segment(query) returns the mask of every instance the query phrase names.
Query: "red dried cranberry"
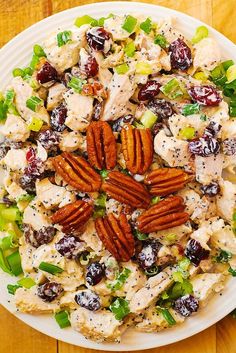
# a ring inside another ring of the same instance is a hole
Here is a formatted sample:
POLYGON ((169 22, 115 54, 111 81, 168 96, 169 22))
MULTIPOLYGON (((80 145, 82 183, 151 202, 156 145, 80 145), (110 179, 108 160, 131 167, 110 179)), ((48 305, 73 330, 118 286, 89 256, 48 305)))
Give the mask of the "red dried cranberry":
POLYGON ((57 71, 49 62, 45 62, 45 63, 38 72, 37 75, 37 80, 42 84, 47 83, 51 81, 54 81, 58 79, 58 75, 57 71))
POLYGON ((69 259, 76 258, 82 246, 82 243, 74 236, 66 236, 62 238, 55 244, 55 246, 56 250, 63 256, 69 259))
POLYGON ((86 35, 88 44, 90 47, 96 51, 102 51, 106 53, 110 50, 111 44, 111 38, 109 33, 102 27, 94 27, 89 30, 88 31, 86 35))
POLYGON ((91 311, 96 311, 100 309, 101 305, 100 297, 94 292, 89 290, 84 290, 75 295, 75 302, 81 306, 91 311))
POLYGON ((54 131, 49 129, 44 131, 43 131, 39 133, 38 137, 37 141, 38 140, 43 147, 47 150, 54 150, 56 149, 58 144, 59 144, 59 137, 56 131, 54 131))
POLYGON ((25 174, 24 173, 22 177, 20 177, 19 182, 19 186, 20 184, 21 188, 25 190, 29 193, 35 193, 35 183, 36 179, 32 178, 31 177, 31 176, 25 174))
POLYGON ((95 100, 94 107, 93 106, 92 120, 98 121, 102 116, 104 108, 104 103, 102 102, 97 101, 99 100, 95 100))
POLYGON ((224 154, 229 156, 234 155, 236 154, 236 138, 229 138, 225 139, 222 143, 223 149, 224 154))
POLYGON ((171 43, 169 47, 171 65, 172 69, 178 69, 183 71, 188 69, 191 66, 192 62, 192 57, 190 48, 187 45, 182 39, 178 38, 178 39, 171 43))
POLYGON ((132 124, 134 120, 134 116, 130 114, 125 116, 124 116, 120 118, 115 121, 112 127, 112 130, 115 132, 120 132, 123 126, 127 123, 132 124))
POLYGON ((80 68, 82 73, 86 75, 87 77, 87 78, 96 76, 98 72, 99 68, 98 64, 95 58, 89 55, 87 58, 86 62, 81 63, 80 68))
POLYGON ((209 197, 213 197, 220 193, 220 187, 218 183, 217 182, 213 182, 211 183, 210 184, 201 186, 201 188, 200 188, 203 194, 209 196, 209 197))
POLYGON ((137 256, 138 261, 140 265, 144 270, 148 269, 153 266, 156 262, 159 249, 160 249, 161 245, 157 240, 152 240, 144 243, 144 245, 141 251, 137 256))
POLYGON ((61 132, 65 130, 66 128, 65 123, 64 125, 67 115, 67 110, 66 106, 63 103, 59 105, 59 106, 52 110, 50 121, 51 128, 56 131, 61 132))
POLYGON ((193 86, 188 89, 188 92, 191 97, 193 101, 205 106, 218 106, 222 100, 221 96, 220 98, 220 94, 216 89, 216 88, 210 85, 203 85, 201 86, 193 86))
POLYGON ((204 135, 202 136, 215 137, 216 137, 219 131, 220 131, 222 127, 219 123, 212 121, 211 121, 207 127, 205 128, 204 135))
POLYGON ((213 155, 217 155, 220 151, 220 145, 218 141, 214 138, 203 137, 201 138, 196 138, 189 142, 188 146, 189 150, 192 154, 197 155, 204 157, 207 157, 213 155))
POLYGON ((50 243, 53 239, 56 233, 56 229, 54 227, 50 226, 46 227, 47 226, 43 226, 40 230, 37 231, 32 228, 29 224, 24 224, 23 226, 24 234, 26 242, 37 248, 38 247, 42 245, 50 243))
POLYGON ((32 163, 36 158, 36 150, 34 148, 30 147, 26 154, 26 159, 28 163, 32 163))
POLYGON ((93 262, 87 267, 86 280, 88 284, 93 286, 97 284, 101 281, 105 274, 104 266, 98 262, 93 262))
POLYGON ((143 101, 153 99, 160 91, 161 84, 154 80, 150 80, 152 81, 149 81, 141 87, 139 91, 138 96, 139 101, 143 101))
POLYGON ((161 132, 159 131, 165 128, 165 124, 164 124, 160 122, 156 123, 155 123, 152 128, 152 131, 154 136, 158 134, 157 133, 161 132))
POLYGON ((173 306, 176 311, 183 316, 186 317, 190 316, 193 312, 197 312, 199 305, 198 301, 194 296, 190 295, 185 295, 175 300, 174 304, 173 306))
POLYGON ((63 289, 61 285, 55 282, 48 282, 44 284, 39 286, 37 291, 37 295, 44 301, 47 302, 51 302, 55 300, 57 298, 63 293, 63 289))
POLYGON ((187 244, 186 248, 185 249, 185 256, 196 266, 198 266, 201 261, 202 260, 207 259, 210 253, 210 251, 203 248, 199 242, 198 241, 194 239, 190 239, 187 244))
POLYGON ((172 105, 170 102, 166 101, 163 99, 154 99, 147 104, 147 108, 153 112, 154 114, 158 116, 159 120, 166 119, 173 115, 174 113, 172 105))

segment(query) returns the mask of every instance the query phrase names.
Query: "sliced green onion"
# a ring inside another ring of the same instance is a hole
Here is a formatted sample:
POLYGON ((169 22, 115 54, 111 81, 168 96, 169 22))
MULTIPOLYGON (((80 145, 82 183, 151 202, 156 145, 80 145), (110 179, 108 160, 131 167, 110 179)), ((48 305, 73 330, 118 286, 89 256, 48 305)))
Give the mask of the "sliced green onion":
POLYGON ((106 208, 106 204, 107 196, 105 193, 100 193, 102 194, 99 194, 98 198, 96 198, 94 203, 95 205, 96 206, 106 208))
POLYGON ((234 65, 234 61, 232 60, 228 60, 226 61, 225 61, 221 63, 225 71, 227 71, 230 66, 234 65))
POLYGON ((136 64, 136 72, 137 74, 146 75, 150 75, 152 73, 152 69, 149 63, 142 61, 141 61, 136 64))
POLYGON ((88 265, 90 258, 90 253, 87 251, 85 251, 80 255, 79 260, 80 264, 84 266, 87 265, 88 265))
POLYGON ((69 83, 68 82, 68 87, 73 88, 75 92, 80 93, 81 93, 83 85, 86 84, 86 80, 83 80, 78 77, 72 77, 69 83))
POLYGON ((147 128, 152 128, 153 124, 154 125, 158 118, 151 110, 146 110, 142 116, 140 120, 140 121, 146 129, 147 128))
POLYGON ((200 109, 200 105, 197 103, 193 103, 195 104, 188 104, 183 107, 182 112, 183 115, 186 116, 194 114, 199 113, 200 109))
POLYGON ((97 21, 97 20, 88 15, 83 15, 85 16, 79 17, 76 19, 74 24, 78 27, 81 27, 82 25, 89 24, 95 26, 96 26, 98 22, 97 21))
POLYGON ((128 32, 128 33, 132 33, 135 29, 137 23, 137 19, 130 15, 128 15, 125 19, 124 24, 123 22, 122 28, 128 32))
POLYGON ((35 44, 33 48, 33 50, 34 54, 40 58, 41 57, 46 57, 46 55, 43 49, 39 44, 35 44))
POLYGON ((135 41, 130 41, 124 48, 124 50, 125 54, 129 57, 133 57, 135 53, 136 48, 134 42, 135 41))
POLYGON ((158 45, 162 48, 163 48, 163 49, 167 47, 168 43, 166 39, 163 35, 159 34, 154 38, 154 43, 158 45))
POLYGON ((0 101, 0 121, 5 121, 7 117, 7 112, 8 108, 3 101, 0 101))
POLYGON ((224 87, 223 92, 225 96, 230 97, 234 96, 236 93, 236 79, 232 81, 228 83, 229 82, 226 82, 224 87))
POLYGON ((190 140, 194 138, 195 136, 196 131, 195 130, 193 127, 186 127, 182 129, 179 132, 179 137, 182 139, 190 140))
POLYGON ((168 309, 164 308, 165 309, 161 309, 161 313, 163 317, 167 322, 170 326, 172 326, 176 324, 176 322, 174 318, 171 314, 168 309))
POLYGON ((21 265, 21 258, 18 250, 13 253, 7 256, 6 259, 9 264, 10 268, 12 273, 16 276, 20 275, 23 271, 21 265))
POLYGON ((205 76, 207 75, 203 72, 199 72, 195 73, 193 77, 198 80, 203 81, 201 82, 206 82, 208 80, 208 76, 205 76))
POLYGON ((124 284, 129 276, 131 272, 132 271, 127 268, 124 268, 121 273, 119 273, 116 279, 113 283, 110 283, 106 286, 109 288, 113 291, 115 291, 121 289, 124 284))
POLYGON ((71 41, 71 37, 72 33, 71 31, 64 31, 57 34, 57 43, 58 47, 61 47, 66 44, 70 41, 71 41))
POLYGON ((14 70, 13 68, 12 75, 15 77, 19 77, 17 76, 24 77, 24 71, 23 70, 19 68, 15 68, 14 70))
POLYGON ((43 120, 40 119, 35 117, 32 117, 30 122, 27 127, 28 127, 29 130, 36 132, 40 131, 41 127, 42 129, 43 124, 43 120))
POLYGON ((8 284, 7 287, 8 293, 12 295, 14 295, 17 289, 22 287, 20 285, 16 285, 8 284))
POLYGON ((233 65, 229 67, 226 72, 226 77, 228 82, 232 82, 233 81, 236 79, 236 65, 233 65))
POLYGON ((168 292, 170 299, 174 300, 180 297, 188 294, 192 294, 193 290, 193 286, 192 285, 187 279, 183 279, 183 281, 181 282, 176 282, 173 286, 168 292))
POLYGON ((37 284, 35 282, 32 278, 28 277, 25 277, 17 281, 18 285, 25 288, 29 289, 37 284))
POLYGON ((234 277, 236 277, 236 269, 233 269, 231 266, 228 270, 229 273, 234 277))
POLYGON ((2 249, 0 247, 0 268, 5 272, 12 275, 11 269, 5 257, 4 256, 2 249))
MULTIPOLYGON (((100 26, 104 26, 104 24, 105 20, 106 20, 110 18, 114 17, 114 14, 110 13, 112 14, 110 14, 106 17, 101 17, 97 22, 99 23, 96 25, 100 26)), ((92 25, 94 26, 93 22, 92 25)))
POLYGON ((155 275, 159 273, 159 267, 155 265, 154 265, 149 268, 145 270, 145 274, 149 277, 155 276, 155 275))
POLYGON ((119 74, 124 74, 128 72, 129 71, 129 67, 127 63, 124 63, 115 67, 115 71, 119 74))
POLYGON ((140 23, 140 28, 147 34, 149 34, 151 32, 152 28, 152 22, 150 18, 147 18, 144 22, 140 23))
POLYGON ((228 263, 228 261, 232 258, 232 254, 229 252, 222 250, 221 250, 219 254, 215 257, 216 262, 221 263, 228 263))
POLYGON ((43 105, 43 100, 36 96, 31 96, 28 100, 27 98, 26 104, 27 108, 28 108, 35 112, 38 108, 38 107, 43 105))
POLYGON ((205 114, 201 114, 200 119, 200 120, 205 121, 207 120, 207 116, 205 114))
POLYGON ((68 312, 63 310, 64 311, 57 312, 54 316, 56 321, 60 327, 61 328, 65 328, 71 326, 71 324, 69 320, 69 317, 68 312))
POLYGON ((52 274, 62 273, 63 271, 63 269, 55 265, 45 262, 41 262, 39 266, 40 271, 41 270, 49 273, 52 274))
POLYGON ((148 234, 143 233, 138 230, 135 230, 134 232, 134 236, 138 239, 142 241, 148 239, 148 234))
POLYGON ((7 207, 9 208, 2 209, 0 212, 1 215, 4 220, 12 222, 16 221, 20 221, 22 218, 22 216, 18 208, 16 207, 7 207))
POLYGON ((33 70, 35 70, 39 62, 39 57, 37 55, 33 54, 30 64, 30 68, 33 70))
POLYGON ((165 291, 161 294, 161 298, 164 300, 169 299, 169 296, 167 292, 165 291))
POLYGON ((0 248, 3 250, 7 250, 11 248, 14 248, 18 246, 17 242, 15 242, 16 236, 16 234, 12 234, 5 237, 1 238, 0 239, 0 248))
POLYGON ((234 212, 233 215, 232 220, 235 221, 236 221, 236 212, 234 212))
POLYGON ((109 173, 108 170, 103 169, 103 170, 100 171, 100 174, 103 179, 106 179, 107 178, 109 173))
POLYGON ((158 203, 159 201, 160 203, 160 197, 158 196, 156 196, 151 199, 151 204, 154 205, 158 203))
POLYGON ((125 299, 121 298, 117 298, 109 307, 111 311, 112 311, 115 316, 116 320, 121 320, 130 313, 130 311, 128 303, 125 299))
POLYGON ((169 98, 171 99, 175 99, 180 97, 183 96, 183 92, 180 85, 179 81, 175 78, 173 78, 160 88, 160 89, 163 93, 165 95, 169 98))
POLYGON ((15 95, 15 93, 13 89, 11 89, 7 91, 5 97, 5 104, 8 106, 13 103, 15 95))
POLYGON ((26 67, 24 70, 24 76, 32 76, 33 72, 32 68, 30 67, 26 67))
POLYGON ((207 27, 203 26, 199 26, 196 30, 194 37, 192 39, 192 43, 195 44, 199 42, 203 39, 207 37, 208 37, 209 32, 207 27))
POLYGON ((24 194, 22 195, 17 198, 17 202, 26 201, 30 202, 31 201, 35 198, 35 195, 28 194, 24 194))

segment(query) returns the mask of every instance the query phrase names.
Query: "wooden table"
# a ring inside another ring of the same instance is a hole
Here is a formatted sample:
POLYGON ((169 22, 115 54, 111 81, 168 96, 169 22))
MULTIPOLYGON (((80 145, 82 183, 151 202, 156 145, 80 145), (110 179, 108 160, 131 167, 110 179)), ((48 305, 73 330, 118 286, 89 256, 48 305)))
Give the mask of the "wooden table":
MULTIPOLYGON (((76 347, 65 343, 59 342, 42 334, 27 326, 5 310, 4 308, 0 307, 0 353, 74 353, 95 352, 92 350, 76 347)), ((89 3, 96 2, 91 0, 85 1, 79 0, 0 0, 0 47, 17 34, 32 24, 40 20, 57 12, 76 6, 89 3)), ((198 18, 212 26, 221 32, 236 43, 235 19, 236 21, 236 0, 149 0, 147 2, 172 8, 181 11, 198 18)), ((222 321, 201 333, 193 337, 172 345, 161 348, 149 350, 149 352, 156 353, 236 353, 236 320, 228 316, 222 321)), ((107 11, 109 14, 109 7, 107 11)))

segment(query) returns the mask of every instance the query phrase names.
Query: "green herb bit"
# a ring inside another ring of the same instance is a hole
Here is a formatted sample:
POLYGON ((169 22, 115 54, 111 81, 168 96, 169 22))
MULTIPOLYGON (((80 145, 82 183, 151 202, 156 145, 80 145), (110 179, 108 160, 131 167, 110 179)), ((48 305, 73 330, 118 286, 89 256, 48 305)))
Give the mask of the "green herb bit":
POLYGON ((83 85, 87 83, 87 81, 85 80, 83 80, 78 77, 72 77, 69 83, 68 82, 68 87, 73 88, 75 92, 80 93, 81 93, 83 86, 83 85))
POLYGON ((28 127, 29 130, 36 132, 40 131, 41 127, 42 129, 43 124, 43 120, 40 119, 36 117, 32 117, 30 122, 27 127, 28 127))
POLYGON ((39 57, 37 55, 33 54, 30 64, 31 65, 29 65, 32 70, 35 70, 39 62, 39 57))
POLYGON ((229 252, 222 250, 221 250, 219 254, 219 256, 218 254, 215 258, 216 262, 221 263, 228 263, 228 261, 232 258, 232 254, 229 252))
POLYGON ((163 317, 167 322, 170 326, 172 326, 176 324, 176 322, 174 318, 171 314, 169 310, 165 308, 162 308, 160 311, 163 317))
POLYGON ((14 68, 16 69, 13 69, 12 73, 13 77, 16 77, 21 76, 19 77, 24 77, 24 70, 23 70, 19 68, 14 68))
POLYGON ((57 43, 58 47, 61 47, 71 41, 71 37, 72 33, 71 31, 64 31, 57 34, 57 43))
POLYGON ((13 89, 11 89, 7 91, 5 97, 5 104, 8 106, 13 103, 15 97, 15 93, 13 89))
POLYGON ((134 42, 135 41, 130 41, 124 48, 124 50, 125 54, 129 57, 133 57, 135 53, 136 48, 134 42))
POLYGON ((232 60, 227 60, 221 63, 221 64, 225 71, 227 71, 230 66, 234 65, 234 61, 232 60))
POLYGON ((45 262, 41 262, 39 266, 39 269, 46 272, 53 274, 62 273, 63 271, 63 269, 55 265, 45 262))
POLYGON ((30 202, 31 201, 35 198, 35 195, 28 194, 25 194, 21 195, 21 196, 17 198, 17 202, 26 201, 30 202))
POLYGON ((144 22, 140 23, 140 28, 147 34, 149 34, 151 32, 152 28, 152 22, 150 18, 147 18, 144 22))
POLYGON ((138 230, 135 230, 134 233, 134 235, 137 239, 142 241, 148 239, 148 234, 142 233, 138 230))
POLYGON ((109 171, 105 169, 103 169, 99 172, 102 178, 105 179, 108 177, 109 171))
POLYGON ((101 195, 100 193, 97 199, 96 198, 94 204, 99 207, 106 208, 106 204, 107 196, 105 193, 101 193, 101 195))
POLYGON ((137 23, 137 19, 130 15, 128 15, 125 19, 124 24, 123 22, 122 28, 128 32, 128 33, 132 33, 135 29, 137 23))
POLYGON ((199 113, 200 109, 200 105, 197 103, 193 103, 195 104, 188 104, 183 107, 182 112, 183 115, 186 116, 199 113))
POLYGON ((156 196, 151 199, 151 204, 154 205, 158 203, 159 201, 160 203, 160 199, 161 200, 159 196, 156 196))
POLYGON ((40 58, 41 57, 46 57, 46 55, 43 49, 39 44, 35 44, 33 48, 33 50, 34 54, 40 58))
POLYGON ((174 300, 180 297, 188 294, 192 294, 193 293, 193 289, 192 285, 187 279, 183 279, 183 281, 181 282, 176 282, 173 286, 168 292, 169 298, 172 300, 174 300))
POLYGON ((124 74, 128 72, 129 71, 129 67, 127 63, 122 63, 124 64, 121 64, 115 67, 115 71, 119 74, 124 74))
POLYGON ((130 313, 130 311, 128 303, 125 299, 121 298, 117 298, 109 307, 111 311, 112 311, 115 316, 116 320, 121 320, 130 313))
POLYGON ((98 23, 98 21, 90 16, 89 15, 85 15, 81 17, 79 17, 76 19, 74 24, 78 27, 81 27, 82 25, 89 24, 93 26, 96 26, 98 23))
POLYGON ((232 81, 228 83, 229 82, 226 82, 223 90, 223 94, 228 97, 230 97, 230 98, 236 94, 236 79, 232 81))
POLYGON ((152 128, 153 126, 156 122, 158 118, 157 115, 156 115, 150 110, 146 110, 142 116, 140 120, 140 121, 145 128, 152 128))
POLYGON ((207 37, 208 37, 209 32, 207 27, 203 26, 199 26, 196 30, 194 37, 192 39, 192 43, 195 44, 199 42, 203 39, 207 37))
POLYGON ((169 98, 171 99, 175 99, 180 97, 184 94, 181 88, 179 81, 175 78, 174 78, 169 81, 163 86, 160 89, 163 93, 165 95, 169 98))
POLYGON ((69 316, 67 311, 63 310, 64 311, 57 312, 54 316, 56 321, 61 329, 71 326, 71 324, 69 320, 69 316))
POLYGON ((28 108, 33 111, 36 112, 36 111, 39 107, 43 105, 43 100, 36 96, 31 96, 28 100, 27 98, 26 104, 27 108, 28 108))
POLYGON ((236 269, 233 269, 231 266, 228 270, 229 273, 234 277, 236 277, 236 269))
POLYGON ((158 45, 162 48, 165 49, 168 45, 168 43, 166 39, 163 35, 159 34, 155 37, 154 42, 154 43, 158 45))
POLYGON ((145 270, 145 274, 149 277, 152 277, 159 273, 159 267, 155 265, 154 265, 149 268, 150 269, 145 270))
POLYGON ((12 295, 14 295, 17 289, 22 287, 20 285, 16 285, 8 284, 7 287, 8 293, 12 295))
POLYGON ((115 291, 121 289, 124 284, 128 278, 131 272, 132 271, 127 268, 124 268, 121 273, 119 273, 116 279, 113 283, 110 283, 106 286, 109 288, 113 291, 115 291))
POLYGON ((28 277, 25 277, 21 279, 17 281, 17 282, 20 287, 25 287, 23 288, 29 289, 37 284, 35 282, 32 278, 28 277))
POLYGON ((21 265, 21 259, 18 249, 17 251, 7 256, 6 259, 10 267, 12 273, 16 276, 20 275, 23 271, 21 265))
POLYGON ((106 209, 104 208, 99 207, 95 207, 95 209, 92 216, 94 219, 101 217, 103 217, 105 214, 106 213, 106 209))
POLYGON ((205 114, 201 114, 200 119, 200 120, 205 121, 207 121, 207 116, 205 114))

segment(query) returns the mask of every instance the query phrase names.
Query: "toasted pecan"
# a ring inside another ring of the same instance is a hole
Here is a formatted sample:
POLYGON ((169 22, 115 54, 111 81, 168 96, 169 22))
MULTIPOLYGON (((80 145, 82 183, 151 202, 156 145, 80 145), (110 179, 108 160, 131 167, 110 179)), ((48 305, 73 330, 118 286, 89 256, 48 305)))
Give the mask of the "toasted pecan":
POLYGON ((105 217, 101 218, 97 218, 95 221, 95 227, 99 237, 103 243, 106 249, 119 261, 129 261, 132 256, 133 256, 134 252, 134 238, 131 231, 131 228, 124 214, 121 214, 118 219, 111 213, 105 217))
POLYGON ((93 209, 92 205, 86 202, 81 200, 78 200, 74 202, 69 204, 68 204, 61 208, 52 215, 51 218, 52 222, 60 224, 62 227, 62 231, 67 234, 79 232, 81 231, 86 223, 89 219, 92 214, 93 210, 93 209))
POLYGON ((150 129, 140 129, 134 128, 129 124, 125 124, 121 131, 122 150, 126 163, 126 167, 131 173, 136 174, 143 174, 147 171, 151 164, 153 159, 153 144, 152 135, 150 129))
POLYGON ((150 196, 148 192, 142 184, 136 181, 130 176, 129 176, 117 171, 113 171, 108 174, 108 179, 105 180, 102 185, 102 190, 110 196, 120 202, 131 206, 135 208, 147 208, 150 203, 150 196))
POLYGON ((152 195, 165 196, 173 193, 184 188, 187 183, 192 180, 192 176, 180 169, 174 168, 158 168, 148 173, 145 177, 144 182, 149 188, 149 190, 152 195))
POLYGON ((92 122, 87 129, 87 133, 86 137, 87 141, 87 148, 88 158, 91 165, 100 170, 103 169, 111 169, 115 167, 116 163, 117 150, 116 149, 116 141, 111 128, 107 122, 101 121, 92 122))
POLYGON ((148 233, 166 229, 184 224, 189 218, 189 214, 186 212, 184 212, 185 206, 183 202, 183 198, 179 196, 173 196, 165 199, 161 201, 144 212, 138 217, 137 221, 137 225, 139 230, 144 233, 148 233))
POLYGON ((83 192, 88 192, 99 191, 101 184, 101 179, 100 175, 96 173, 89 163, 82 157, 67 152, 63 152, 62 154, 55 157, 52 161, 54 167, 57 173, 70 185, 79 190, 83 192))

